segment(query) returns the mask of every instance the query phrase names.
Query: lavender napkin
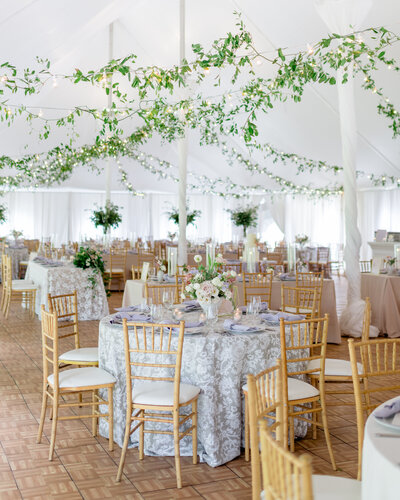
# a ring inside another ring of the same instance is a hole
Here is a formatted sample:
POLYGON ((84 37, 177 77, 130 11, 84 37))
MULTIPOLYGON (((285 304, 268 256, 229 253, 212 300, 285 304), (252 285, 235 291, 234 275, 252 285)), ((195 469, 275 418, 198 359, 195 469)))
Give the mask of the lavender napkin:
POLYGON ((280 319, 283 318, 284 320, 291 321, 303 320, 306 317, 303 315, 297 315, 289 313, 283 312, 279 312, 277 313, 266 313, 260 314, 260 316, 263 320, 271 322, 278 324, 280 319))
POLYGON ((150 322, 151 318, 150 315, 146 314, 137 314, 126 312, 120 312, 116 314, 115 314, 110 321, 112 324, 117 323, 121 323, 122 319, 127 319, 127 321, 135 321, 139 323, 148 322, 150 322))
POLYGON ((239 324, 241 323, 236 323, 232 320, 228 319, 226 319, 223 325, 225 330, 242 332, 258 330, 254 326, 239 324))
POLYGON ((375 416, 379 418, 386 418, 396 414, 400 412, 400 398, 397 399, 391 403, 385 404, 380 408, 376 409, 374 412, 374 416, 375 416))
MULTIPOLYGON (((126 312, 141 311, 141 310, 140 306, 137 306, 133 305, 131 306, 122 307, 118 308, 115 308, 116 311, 122 312, 126 312)), ((147 310, 147 305, 146 308, 145 310, 147 310)))
POLYGON ((280 280, 285 281, 294 281, 296 280, 296 276, 292 275, 288 273, 284 273, 280 275, 280 280))
POLYGON ((191 301, 187 301, 183 302, 181 308, 186 312, 188 312, 200 309, 200 306, 197 300, 189 300, 191 301))

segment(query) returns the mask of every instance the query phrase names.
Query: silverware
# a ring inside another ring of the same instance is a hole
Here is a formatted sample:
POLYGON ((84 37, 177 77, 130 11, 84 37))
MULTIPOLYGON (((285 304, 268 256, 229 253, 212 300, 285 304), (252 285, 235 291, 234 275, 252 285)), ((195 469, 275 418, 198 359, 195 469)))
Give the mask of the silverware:
POLYGON ((377 437, 381 437, 400 438, 400 434, 396 434, 380 433, 375 433, 376 438, 377 437))

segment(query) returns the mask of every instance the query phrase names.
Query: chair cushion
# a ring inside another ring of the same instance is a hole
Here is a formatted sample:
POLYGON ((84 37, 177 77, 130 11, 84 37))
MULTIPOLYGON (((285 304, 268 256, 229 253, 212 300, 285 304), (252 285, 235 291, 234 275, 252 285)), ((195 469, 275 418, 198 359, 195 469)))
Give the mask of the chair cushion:
POLYGON ((23 280, 13 280, 12 283, 12 289, 19 290, 35 290, 39 287, 37 285, 31 282, 23 280))
POLYGON ((294 378, 288 377, 288 400, 290 401, 298 399, 303 399, 313 397, 319 395, 319 390, 314 387, 310 384, 301 380, 294 378))
MULTIPOLYGON (((349 360, 345 360, 330 358, 325 359, 325 376, 344 376, 351 377, 352 375, 351 364, 349 360)), ((307 369, 312 369, 319 368, 320 363, 320 359, 316 359, 310 361, 307 369)), ((359 375, 363 373, 363 367, 361 363, 357 363, 358 371, 359 375)))
MULTIPOLYGON (((124 269, 120 268, 117 268, 113 267, 112 270, 112 273, 124 273, 124 269)), ((108 273, 110 273, 111 271, 109 267, 105 272, 108 273)))
POLYGON ((98 347, 92 347, 90 348, 82 348, 71 350, 60 355, 59 360, 67 361, 71 361, 80 362, 78 361, 87 362, 98 362, 98 347))
POLYGON ((295 313, 302 314, 310 314, 311 312, 311 308, 299 308, 288 306, 285 307, 285 312, 295 313))
MULTIPOLYGON (((174 384, 171 382, 137 382, 134 387, 132 392, 133 398, 133 403, 148 405, 172 406, 174 401, 174 384)), ((180 394, 179 403, 182 404, 189 401, 199 394, 200 388, 187 384, 180 383, 180 394)))
POLYGON ((313 475, 312 478, 313 491, 314 495, 314 500, 361 500, 361 482, 354 479, 340 477, 336 476, 320 475, 313 475))
MULTIPOLYGON (((59 372, 59 388, 75 388, 111 384, 117 382, 113 375, 100 368, 94 367, 88 367, 86 368, 77 368, 65 370, 59 372)), ((52 373, 47 379, 50 385, 54 385, 54 375, 52 373)))
MULTIPOLYGON (((339 476, 316 475, 312 475, 313 496, 314 500, 361 500, 361 482, 354 479, 338 477, 339 476)), ((260 500, 265 500, 265 493, 263 490, 260 495, 260 500)))
POLYGON ((20 261, 19 264, 21 266, 28 266, 29 262, 30 261, 20 261))

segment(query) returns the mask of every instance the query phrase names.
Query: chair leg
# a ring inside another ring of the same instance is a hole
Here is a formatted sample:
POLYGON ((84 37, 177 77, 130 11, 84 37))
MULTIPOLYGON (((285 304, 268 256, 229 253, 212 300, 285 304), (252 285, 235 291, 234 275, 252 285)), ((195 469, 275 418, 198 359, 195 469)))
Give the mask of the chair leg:
POLYGON ((248 395, 245 391, 244 395, 245 405, 245 461, 249 461, 250 459, 250 435, 249 416, 248 399, 248 395))
MULTIPOLYGON (((316 440, 317 438, 317 424, 318 420, 317 416, 317 412, 313 412, 312 415, 312 423, 313 421, 312 428, 312 439, 316 440)), ((314 409, 314 411, 317 407, 317 403, 314 401, 312 404, 312 409, 314 409)))
POLYGON ((120 483, 122 474, 128 446, 130 434, 131 420, 131 414, 132 408, 128 408, 130 409, 127 409, 126 420, 125 433, 120 460, 116 481, 120 483))
MULTIPOLYGON (((139 459, 142 460, 144 459, 144 435, 145 425, 144 420, 143 420, 140 425, 139 430, 139 459)), ((145 415, 145 410, 141 410, 139 414, 140 418, 144 419, 145 415)))
POLYGON ((324 396, 321 395, 322 420, 324 431, 326 441, 330 458, 333 470, 337 470, 337 469, 334 457, 333 452, 330 435, 329 433, 327 417, 326 410, 326 405, 324 396))
POLYGON ((295 435, 294 430, 294 419, 293 417, 289 417, 289 430, 290 446, 289 448, 292 453, 295 451, 294 436, 295 435))
POLYGON ((42 435, 43 429, 46 413, 47 405, 47 401, 48 397, 46 389, 47 389, 47 385, 44 385, 43 388, 42 403, 40 419, 39 428, 37 438, 37 443, 40 443, 42 435))
POLYGON ((51 433, 51 437, 49 455, 49 461, 53 461, 53 456, 55 444, 57 426, 58 416, 58 394, 53 394, 53 416, 51 433))
POLYGON ((178 489, 182 488, 181 468, 180 455, 180 450, 179 427, 179 408, 173 409, 173 424, 174 440, 175 462, 176 471, 177 485, 178 489))
POLYGON ((192 406, 192 410, 193 414, 192 421, 193 428, 192 433, 192 438, 193 458, 193 464, 196 465, 197 463, 197 427, 198 423, 197 404, 198 402, 197 399, 193 401, 192 406))
MULTIPOLYGON (((93 390, 92 393, 92 416, 93 414, 92 423, 92 433, 93 437, 96 437, 97 435, 98 417, 95 417, 96 413, 96 410, 100 410, 99 409, 96 404, 97 400, 96 396, 97 394, 97 390, 93 390)), ((80 393, 81 398, 82 397, 82 393, 80 393)))
POLYGON ((109 451, 113 451, 114 447, 113 434, 113 388, 109 386, 108 391, 108 410, 109 438, 109 451))

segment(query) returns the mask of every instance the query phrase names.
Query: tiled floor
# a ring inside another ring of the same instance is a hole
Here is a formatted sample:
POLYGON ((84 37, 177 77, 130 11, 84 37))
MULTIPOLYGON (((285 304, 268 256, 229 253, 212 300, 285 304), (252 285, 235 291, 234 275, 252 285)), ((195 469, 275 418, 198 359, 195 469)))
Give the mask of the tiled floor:
MULTIPOLYGON (((250 464, 244 461, 243 455, 223 466, 212 468, 205 464, 191 465, 191 458, 182 458, 183 489, 177 491, 173 457, 147 457, 139 462, 137 449, 128 450, 122 483, 116 485, 115 480, 120 453, 119 446, 112 452, 108 452, 108 442, 101 437, 93 438, 89 430, 90 422, 76 421, 61 422, 58 429, 55 454, 53 462, 47 460, 50 430, 49 421, 45 425, 42 444, 35 444, 40 411, 42 372, 40 322, 36 319, 30 320, 18 305, 14 305, 8 320, 0 319, 0 499, 108 499, 167 499, 172 498, 241 499, 251 498, 251 475, 250 464)), ((357 439, 354 408, 335 406, 329 408, 329 423, 333 441, 335 455, 339 469, 335 474, 347 477, 356 477, 357 439)), ((303 439, 296 443, 296 453, 302 453, 306 451, 312 455, 314 471, 323 474, 332 474, 323 435, 319 435, 317 440, 303 439)), ((84 347, 97 344, 98 321, 81 323, 81 339, 84 347)), ((340 346, 329 345, 328 352, 329 357, 348 357, 345 338, 340 346)), ((342 309, 345 302, 345 281, 342 277, 337 283, 338 308, 342 309)), ((121 304, 121 294, 115 293, 110 300, 110 309, 121 304)))

